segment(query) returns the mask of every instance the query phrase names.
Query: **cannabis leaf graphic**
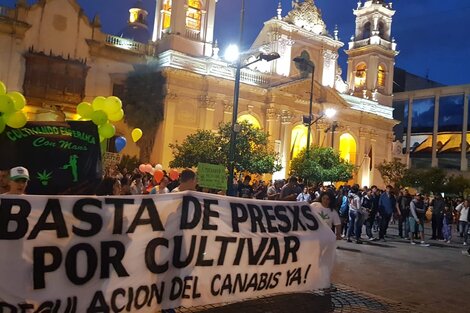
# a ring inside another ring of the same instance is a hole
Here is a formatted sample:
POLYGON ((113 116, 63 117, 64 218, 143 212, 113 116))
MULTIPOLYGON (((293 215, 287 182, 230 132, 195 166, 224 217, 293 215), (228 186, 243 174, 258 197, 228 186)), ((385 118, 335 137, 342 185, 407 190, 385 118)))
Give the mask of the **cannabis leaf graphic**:
POLYGON ((42 185, 47 186, 49 181, 52 177, 52 172, 47 172, 45 169, 42 173, 38 172, 38 176, 37 177, 41 182, 42 185))

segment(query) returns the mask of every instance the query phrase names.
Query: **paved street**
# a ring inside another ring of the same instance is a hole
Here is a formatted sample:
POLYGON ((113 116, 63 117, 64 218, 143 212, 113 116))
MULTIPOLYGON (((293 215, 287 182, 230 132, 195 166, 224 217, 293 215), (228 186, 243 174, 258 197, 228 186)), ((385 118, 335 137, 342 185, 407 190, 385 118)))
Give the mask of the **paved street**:
MULTIPOLYGON (((401 312, 420 313, 445 312, 460 313, 469 312, 468 295, 470 287, 470 258, 461 254, 463 248, 460 237, 455 236, 452 245, 436 241, 429 241, 430 247, 413 246, 403 239, 398 238, 396 228, 393 224, 389 231, 389 237, 386 242, 366 242, 361 245, 344 241, 338 243, 337 263, 333 275, 334 290, 326 293, 320 292, 274 296, 221 306, 210 306, 188 309, 181 309, 177 312, 231 313, 238 312, 260 312, 280 313, 303 312, 359 312, 363 313, 374 312, 401 312)), ((430 237, 428 228, 425 233, 430 237)))
MULTIPOLYGON (((413 305, 425 312, 469 312, 468 294, 470 287, 470 258, 461 254, 463 248, 460 238, 454 235, 454 239, 452 244, 435 241, 429 241, 431 247, 412 246, 406 241, 392 235, 387 242, 376 242, 360 245, 353 243, 341 242, 338 247, 337 262, 332 281, 360 290, 392 300, 413 305)), ((398 234, 393 224, 390 230, 391 235, 398 234)), ((427 229, 427 238, 431 238, 427 229)))

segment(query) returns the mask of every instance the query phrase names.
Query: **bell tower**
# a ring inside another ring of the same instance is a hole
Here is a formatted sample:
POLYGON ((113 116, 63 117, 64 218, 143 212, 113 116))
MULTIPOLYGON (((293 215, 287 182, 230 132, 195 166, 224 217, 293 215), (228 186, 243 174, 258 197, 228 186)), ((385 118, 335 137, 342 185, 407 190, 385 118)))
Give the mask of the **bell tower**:
POLYGON ((392 9, 392 3, 385 3, 384 0, 368 0, 363 3, 358 0, 357 7, 353 12, 356 17, 356 26, 355 35, 351 37, 349 44, 349 48, 346 52, 348 56, 348 69, 347 80, 351 93, 357 96, 377 101, 382 104, 391 106, 393 101, 393 79, 395 59, 399 52, 396 49, 397 45, 391 35, 392 18, 396 12, 392 9))
POLYGON ((156 8, 154 28, 152 37, 152 41, 157 42, 157 49, 158 53, 168 50, 175 50, 193 56, 211 56, 214 39, 214 27, 216 6, 217 0, 156 0, 156 8))

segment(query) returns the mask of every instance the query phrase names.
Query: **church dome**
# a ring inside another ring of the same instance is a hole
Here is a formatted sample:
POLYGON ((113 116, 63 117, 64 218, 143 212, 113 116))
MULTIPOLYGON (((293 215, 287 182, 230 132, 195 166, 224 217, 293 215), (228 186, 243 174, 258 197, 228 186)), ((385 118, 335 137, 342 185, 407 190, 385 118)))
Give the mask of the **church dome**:
POLYGON ((148 13, 145 9, 141 0, 137 0, 137 1, 129 11, 130 15, 129 19, 128 24, 120 33, 121 37, 133 40, 139 42, 143 43, 147 43, 151 39, 151 35, 148 29, 147 22, 147 17, 148 13))
POLYGON ((123 29, 120 33, 120 37, 130 39, 139 42, 144 43, 148 43, 148 42, 151 38, 150 33, 147 28, 137 24, 129 23, 126 28, 123 29))
POLYGON ((308 0, 301 3, 296 0, 293 4, 293 8, 283 20, 298 27, 302 28, 308 31, 319 35, 326 34, 326 25, 322 18, 321 10, 317 8, 313 0, 308 0))

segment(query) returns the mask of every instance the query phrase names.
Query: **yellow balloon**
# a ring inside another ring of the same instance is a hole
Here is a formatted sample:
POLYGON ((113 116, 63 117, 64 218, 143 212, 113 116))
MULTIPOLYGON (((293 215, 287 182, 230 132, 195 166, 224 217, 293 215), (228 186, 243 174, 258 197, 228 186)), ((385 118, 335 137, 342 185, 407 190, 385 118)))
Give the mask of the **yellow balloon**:
POLYGON ((7 95, 8 96, 13 100, 15 110, 18 111, 24 108, 26 104, 26 100, 24 96, 20 92, 14 91, 12 92, 8 92, 7 95))
POLYGON ((22 112, 20 111, 16 111, 16 112, 6 115, 5 120, 6 120, 6 124, 12 128, 22 128, 27 123, 27 119, 26 115, 22 112))
POLYGON ((120 110, 116 112, 109 115, 108 117, 110 121, 117 122, 121 120, 122 120, 122 119, 124 115, 124 112, 121 108, 120 110))
POLYGON ((104 111, 109 115, 114 113, 118 111, 122 108, 122 103, 120 99, 118 97, 114 96, 109 96, 104 102, 104 111))
POLYGON ((133 141, 136 142, 142 137, 143 133, 141 129, 140 128, 137 128, 133 129, 131 134, 132 136, 133 141))
POLYGON ((95 110, 91 116, 91 120, 93 121, 93 123, 99 126, 104 124, 107 123, 108 119, 107 115, 104 111, 100 110, 97 110, 96 112, 95 110))
POLYGON ((106 98, 102 96, 97 96, 92 102, 92 106, 95 111, 102 110, 104 111, 105 106, 105 102, 106 98))
POLYGON ((91 104, 87 102, 83 102, 79 104, 78 105, 76 109, 76 110, 79 115, 84 118, 91 118, 92 115, 94 111, 91 104))
POLYGON ((7 90, 5 85, 1 80, 0 82, 0 95, 4 95, 6 94, 6 90, 7 90))
POLYGON ((98 129, 99 135, 104 138, 108 139, 114 136, 115 134, 115 126, 109 123, 106 123, 98 127, 98 129))
POLYGON ((15 111, 15 106, 12 98, 7 95, 0 95, 0 112, 2 112, 6 114, 11 113, 15 111))

